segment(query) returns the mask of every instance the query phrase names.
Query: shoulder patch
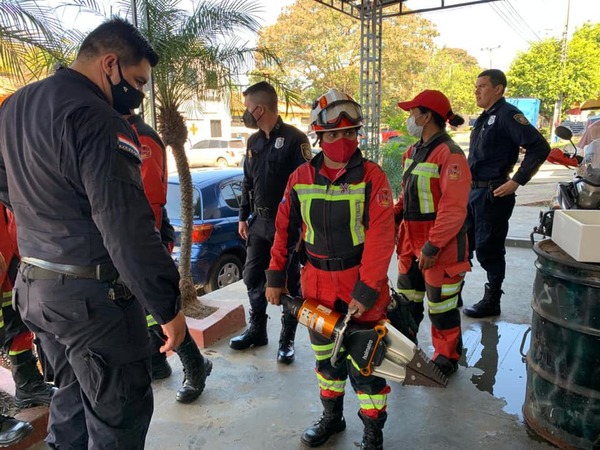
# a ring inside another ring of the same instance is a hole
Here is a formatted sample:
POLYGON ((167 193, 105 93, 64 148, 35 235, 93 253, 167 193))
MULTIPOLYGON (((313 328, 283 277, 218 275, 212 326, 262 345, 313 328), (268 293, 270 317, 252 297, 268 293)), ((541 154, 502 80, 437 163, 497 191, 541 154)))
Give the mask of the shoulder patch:
POLYGON ((310 161, 312 158, 312 152, 311 147, 309 143, 305 143, 301 144, 301 153, 303 157, 306 161, 310 161))
POLYGON ((392 203, 392 197, 391 193, 387 188, 383 188, 378 191, 376 198, 377 203, 381 206, 381 207, 386 208, 390 207, 392 203))
POLYGON ((134 157, 141 162, 141 158, 140 153, 137 146, 134 142, 124 135, 119 133, 117 136, 117 148, 122 151, 134 157))
POLYGON ((521 113, 517 114, 516 113, 513 117, 515 121, 522 125, 529 125, 530 123, 526 117, 521 113))
POLYGON ((448 176, 450 180, 456 180, 460 179, 462 172, 458 164, 452 164, 448 167, 447 172, 448 176))
POLYGON ((140 150, 140 155, 142 159, 142 160, 150 158, 152 154, 152 150, 151 150, 150 146, 142 144, 141 143, 140 150))

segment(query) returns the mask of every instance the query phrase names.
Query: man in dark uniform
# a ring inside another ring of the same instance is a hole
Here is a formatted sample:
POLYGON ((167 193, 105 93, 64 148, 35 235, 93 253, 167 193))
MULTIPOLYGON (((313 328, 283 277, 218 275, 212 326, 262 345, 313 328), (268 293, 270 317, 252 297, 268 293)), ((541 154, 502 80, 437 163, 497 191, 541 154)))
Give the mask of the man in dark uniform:
MULTIPOLYGON (((254 346, 267 345, 268 341, 266 328, 267 324, 265 288, 266 282, 265 271, 270 263, 270 251, 274 241, 275 229, 275 217, 290 174, 299 166, 311 158, 311 147, 306 135, 294 127, 284 123, 278 113, 278 99, 275 89, 267 82, 259 82, 244 91, 246 110, 242 118, 246 127, 260 130, 248 139, 246 157, 244 161, 244 179, 242 187, 242 199, 239 217, 239 233, 247 242, 247 254, 243 276, 247 288, 251 306, 249 327, 243 334, 230 340, 230 347, 238 351, 254 346)), ((282 325, 277 360, 282 363, 289 364, 294 360, 294 341, 297 324, 296 319, 284 313, 282 317, 282 325)), ((292 296, 299 295, 299 264, 297 253, 290 249, 295 254, 291 260, 288 269, 287 289, 292 296)))
POLYGON ((117 18, 102 24, 86 37, 72 66, 60 69, 53 76, 22 88, 5 101, 0 110, 0 201, 13 209, 17 225, 18 246, 22 256, 13 299, 26 324, 37 334, 44 352, 54 369, 54 377, 58 390, 51 401, 47 441, 52 448, 142 449, 153 410, 148 339, 144 306, 161 325, 166 338, 162 351, 172 350, 183 341, 186 322, 180 308, 177 269, 154 227, 155 220, 143 189, 140 171, 141 160, 135 135, 122 115, 139 106, 143 96, 142 89, 159 58, 146 39, 131 24, 117 18))
POLYGON ((505 274, 505 240, 508 232, 509 220, 515 204, 515 193, 518 187, 526 184, 535 174, 546 159, 550 151, 550 145, 539 132, 516 107, 508 103, 503 96, 508 82, 504 73, 496 69, 490 69, 481 73, 477 79, 475 92, 477 105, 484 109, 474 125, 471 134, 468 160, 472 176, 472 188, 470 194, 467 219, 471 252, 475 250, 478 261, 486 272, 488 280, 482 300, 476 304, 463 310, 464 315, 477 318, 500 315, 500 305, 501 289, 505 274), (520 146, 526 151, 520 167, 513 176, 509 177, 518 159, 520 146))

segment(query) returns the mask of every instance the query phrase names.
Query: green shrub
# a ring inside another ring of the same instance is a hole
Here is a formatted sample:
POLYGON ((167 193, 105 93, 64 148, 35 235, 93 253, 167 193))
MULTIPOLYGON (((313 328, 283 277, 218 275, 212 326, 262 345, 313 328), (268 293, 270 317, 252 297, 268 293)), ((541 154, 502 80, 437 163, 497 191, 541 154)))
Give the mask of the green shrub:
POLYGON ((395 198, 397 198, 401 190, 401 184, 403 171, 402 162, 403 155, 410 145, 416 140, 411 137, 403 136, 398 139, 382 145, 380 149, 381 157, 381 165, 387 176, 391 186, 395 198))

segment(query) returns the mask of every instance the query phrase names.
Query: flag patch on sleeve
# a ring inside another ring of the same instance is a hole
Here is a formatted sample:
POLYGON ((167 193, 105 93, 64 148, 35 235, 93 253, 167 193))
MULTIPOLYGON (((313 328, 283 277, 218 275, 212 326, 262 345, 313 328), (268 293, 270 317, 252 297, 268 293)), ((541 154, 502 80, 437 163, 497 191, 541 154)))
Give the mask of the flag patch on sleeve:
POLYGON ((117 138, 118 140, 117 145, 119 149, 131 155, 141 162, 140 154, 137 146, 134 142, 124 135, 120 134, 117 134, 117 138))

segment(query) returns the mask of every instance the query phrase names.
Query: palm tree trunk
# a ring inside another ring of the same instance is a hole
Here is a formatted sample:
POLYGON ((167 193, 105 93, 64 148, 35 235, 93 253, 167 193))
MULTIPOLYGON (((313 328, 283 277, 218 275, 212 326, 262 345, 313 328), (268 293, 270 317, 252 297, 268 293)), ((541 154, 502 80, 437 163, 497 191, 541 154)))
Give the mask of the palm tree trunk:
POLYGON ((183 116, 174 108, 160 108, 158 120, 160 132, 166 145, 171 147, 176 164, 180 184, 181 200, 181 239, 179 264, 181 299, 184 313, 193 308, 197 301, 197 295, 191 272, 191 242, 193 223, 193 187, 187 157, 185 153, 184 144, 187 138, 187 129, 183 116))

